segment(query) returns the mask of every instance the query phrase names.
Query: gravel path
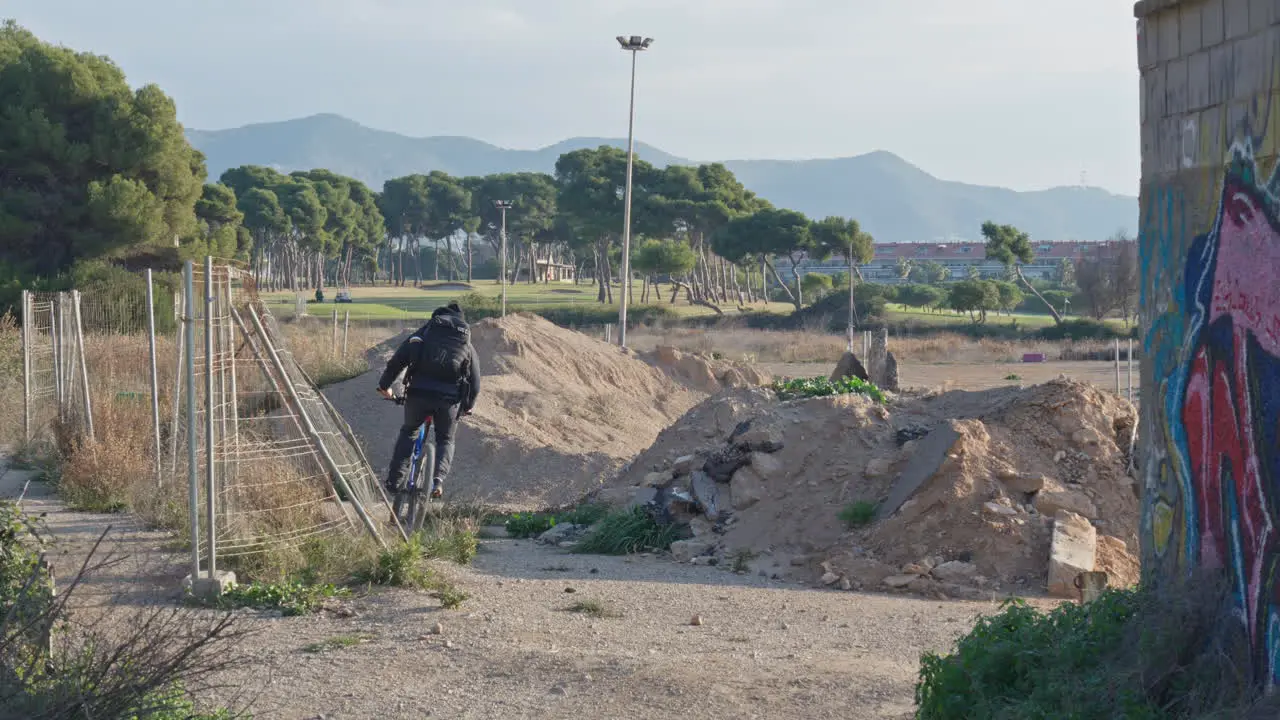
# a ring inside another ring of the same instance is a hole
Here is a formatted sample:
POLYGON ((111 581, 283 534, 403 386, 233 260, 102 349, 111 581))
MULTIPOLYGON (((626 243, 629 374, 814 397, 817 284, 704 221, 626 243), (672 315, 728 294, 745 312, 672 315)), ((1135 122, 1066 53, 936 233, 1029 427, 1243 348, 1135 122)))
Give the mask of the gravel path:
POLYGON ((920 652, 947 648, 982 613, 995 609, 991 603, 943 602, 808 589, 710 568, 678 565, 659 557, 620 558, 570 555, 525 541, 486 541, 473 566, 448 571, 471 598, 459 610, 443 610, 429 597, 405 591, 381 592, 353 602, 357 616, 265 620, 251 652, 261 662, 228 679, 261 690, 252 710, 261 718, 538 718, 571 716, 621 718, 907 718, 913 713, 913 686, 920 652), (617 617, 591 617, 565 609, 579 601, 597 601, 617 617), (303 650, 312 643, 359 638, 360 644, 319 653, 303 650))
MULTIPOLYGON (((913 687, 921 651, 946 649, 979 615, 996 609, 993 603, 947 602, 815 589, 652 556, 610 557, 574 555, 526 540, 484 540, 472 567, 437 566, 471 597, 459 609, 446 611, 427 595, 406 591, 375 591, 350 600, 344 612, 297 618, 276 618, 254 611, 241 611, 242 622, 256 631, 236 649, 247 662, 217 680, 229 689, 205 699, 251 710, 255 718, 537 718, 573 716, 620 718, 908 718, 913 712, 913 687), (574 602, 598 601, 610 616, 598 618, 565 610, 574 602), (331 641, 338 645, 355 640, 356 644, 316 653, 310 646, 331 641)), ((185 569, 182 557, 166 552, 166 535, 141 529, 125 516, 70 512, 42 483, 32 482, 23 503, 29 512, 40 513, 58 540, 59 564, 70 572, 108 524, 116 525, 108 546, 128 559, 86 586, 79 612, 101 612, 130 599, 126 586, 142 596, 174 595, 185 569)), ((11 470, 0 477, 0 496, 17 497, 28 474, 11 470)))

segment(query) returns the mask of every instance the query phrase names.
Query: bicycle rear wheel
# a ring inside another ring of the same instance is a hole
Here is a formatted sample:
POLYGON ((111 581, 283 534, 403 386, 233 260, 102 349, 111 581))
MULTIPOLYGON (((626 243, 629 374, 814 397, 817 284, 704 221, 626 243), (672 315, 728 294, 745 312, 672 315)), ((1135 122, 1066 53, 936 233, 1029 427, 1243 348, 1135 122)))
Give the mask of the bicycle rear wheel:
POLYGON ((435 449, 433 443, 427 442, 424 446, 415 475, 418 481, 414 490, 408 499, 407 516, 405 526, 406 532, 415 533, 421 529, 425 521, 426 511, 426 506, 434 474, 435 458, 435 449))

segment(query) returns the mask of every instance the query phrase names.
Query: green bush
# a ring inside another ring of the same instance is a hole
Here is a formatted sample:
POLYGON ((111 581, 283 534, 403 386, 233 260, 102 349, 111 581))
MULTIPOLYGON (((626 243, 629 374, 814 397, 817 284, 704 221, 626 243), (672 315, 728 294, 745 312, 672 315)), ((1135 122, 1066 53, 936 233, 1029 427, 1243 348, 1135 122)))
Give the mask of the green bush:
POLYGON ((857 528, 865 526, 874 521, 878 511, 878 504, 867 501, 857 501, 845 506, 838 515, 839 519, 847 526, 851 528, 857 528))
POLYGON ((855 377, 846 377, 834 382, 822 377, 774 381, 772 388, 781 400, 839 395, 844 394, 863 394, 880 403, 886 402, 885 394, 875 385, 855 377))
POLYGON ((1063 322, 1043 328, 1036 333, 1036 337, 1041 340, 1052 341, 1070 340, 1074 341, 1097 340, 1108 340, 1125 337, 1127 333, 1118 330, 1110 324, 1089 319, 1070 319, 1063 322))
POLYGON ((923 654, 916 693, 919 720, 1020 720, 1034 718, 1069 718, 1080 720, 1123 718, 1139 720, 1242 717, 1240 710, 1255 703, 1257 695, 1229 659, 1239 651, 1220 587, 1207 591, 1214 583, 1180 584, 1160 592, 1145 589, 1109 590, 1090 605, 1065 603, 1043 613, 1018 600, 1010 600, 997 615, 980 619, 972 631, 960 639, 951 655, 923 654))
POLYGON ((313 613, 321 609, 325 599, 337 597, 344 595, 344 590, 328 584, 316 585, 298 581, 277 583, 265 583, 255 582, 235 586, 218 598, 217 603, 219 607, 230 609, 242 607, 250 607, 262 609, 279 610, 284 616, 295 616, 313 613))
POLYGON ((509 536, 522 539, 537 536, 549 530, 556 525, 556 518, 552 515, 541 513, 515 513, 505 523, 505 527, 509 536))
POLYGON ((657 523, 641 506, 633 509, 613 512, 605 516, 583 539, 573 550, 577 553, 614 555, 621 555, 651 550, 667 550, 678 537, 674 527, 657 523))

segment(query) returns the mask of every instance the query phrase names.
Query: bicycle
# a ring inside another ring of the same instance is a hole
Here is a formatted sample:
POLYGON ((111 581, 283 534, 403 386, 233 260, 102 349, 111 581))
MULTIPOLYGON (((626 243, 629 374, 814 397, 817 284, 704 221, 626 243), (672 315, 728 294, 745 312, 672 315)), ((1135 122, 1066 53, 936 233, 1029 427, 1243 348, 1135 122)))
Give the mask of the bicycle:
MULTIPOLYGON (((428 415, 419 429, 416 437, 407 475, 395 492, 392 505, 393 518, 401 527, 407 535, 411 535, 421 529, 426 517, 425 504, 423 500, 423 490, 433 488, 436 459, 436 448, 434 437, 432 416, 428 415), (419 482, 424 477, 426 482, 419 482)), ((402 406, 406 403, 404 395, 390 398, 396 404, 402 406)), ((428 502, 435 498, 429 497, 428 502)))

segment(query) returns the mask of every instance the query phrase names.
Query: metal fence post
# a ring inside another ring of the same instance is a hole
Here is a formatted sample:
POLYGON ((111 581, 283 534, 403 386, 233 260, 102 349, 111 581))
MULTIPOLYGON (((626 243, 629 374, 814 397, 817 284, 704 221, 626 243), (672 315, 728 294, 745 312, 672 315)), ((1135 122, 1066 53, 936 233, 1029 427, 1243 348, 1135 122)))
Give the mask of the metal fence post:
POLYGON ((342 356, 345 361, 348 355, 349 326, 350 316, 350 310, 345 311, 343 326, 342 352, 342 356))
POLYGON ((1128 343, 1127 364, 1128 386, 1128 400, 1132 403, 1134 399, 1133 390, 1133 368, 1134 364, 1133 353, 1133 340, 1129 338, 1128 343))
POLYGON ((336 357, 338 350, 338 313, 336 307, 332 310, 332 334, 331 357, 336 357))
POLYGON ((91 441, 96 440, 94 428, 93 412, 89 379, 87 373, 87 367, 86 350, 82 324, 81 301, 81 295, 78 290, 72 292, 73 306, 73 311, 76 329, 76 351, 79 357, 79 368, 84 401, 85 420, 87 433, 91 441))
POLYGON ((61 329, 61 293, 54 295, 50 303, 50 327, 54 389, 54 401, 56 405, 58 419, 61 420, 63 416, 63 391, 62 372, 61 368, 63 363, 60 335, 61 329))
POLYGON ((214 297, 212 256, 206 256, 204 270, 204 298, 205 400, 206 482, 206 541, 208 553, 208 577, 213 578, 216 572, 216 471, 215 398, 213 313, 214 307, 214 297))
MULTIPOLYGON (((225 337, 227 341, 227 373, 229 380, 229 409, 231 428, 231 437, 234 448, 238 451, 239 447, 239 415, 236 358, 237 352, 236 347, 235 328, 232 323, 231 312, 233 306, 232 269, 228 267, 226 287, 226 307, 223 319, 225 337)), ((234 457, 238 458, 238 452, 234 457)))
POLYGON ((30 291, 23 290, 21 294, 22 345, 23 349, 23 368, 24 378, 23 382, 24 402, 24 442, 30 443, 32 439, 32 370, 31 345, 33 316, 31 295, 30 291))
POLYGON ((157 486, 163 485, 162 464, 162 447, 159 408, 159 393, 157 359, 157 343, 156 336, 153 279, 152 271, 149 267, 145 271, 147 326, 148 332, 151 393, 154 450, 155 454, 154 462, 157 486))
MULTIPOLYGON (((195 340, 194 313, 193 263, 187 260, 184 266, 184 310, 182 318, 184 333, 185 356, 184 371, 186 389, 188 478, 189 488, 189 518, 191 538, 192 566, 192 579, 200 578, 199 545, 199 494, 197 460, 195 376, 194 351, 195 340)), ((183 358, 183 352, 178 357, 183 358)))
POLYGON ((1121 390, 1120 375, 1120 347, 1119 338, 1114 338, 1114 351, 1115 389, 1116 394, 1119 395, 1121 390))

